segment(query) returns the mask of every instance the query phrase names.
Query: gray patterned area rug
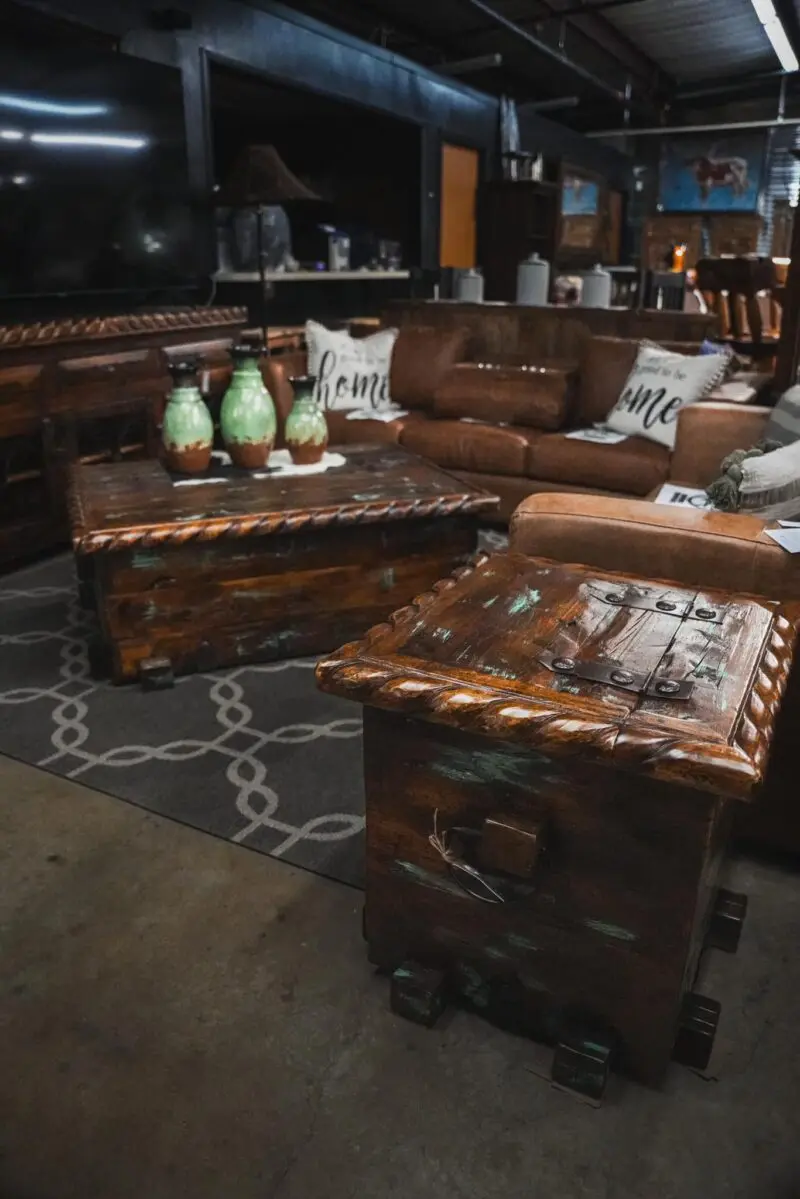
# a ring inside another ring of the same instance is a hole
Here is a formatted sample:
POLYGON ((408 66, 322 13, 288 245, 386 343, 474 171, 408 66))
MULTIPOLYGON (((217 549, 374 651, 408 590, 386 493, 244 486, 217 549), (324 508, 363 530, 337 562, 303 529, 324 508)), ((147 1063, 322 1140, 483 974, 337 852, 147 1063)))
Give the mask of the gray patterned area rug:
MULTIPOLYGON (((314 661, 295 660, 183 677, 172 690, 145 693, 138 685, 116 686, 91 677, 86 644, 93 620, 78 604, 71 556, 64 555, 0 579, 0 751, 204 831, 352 885, 362 883, 364 808, 361 755, 361 708, 319 692, 314 686, 314 661)), ((488 533, 485 540, 494 549, 504 545, 503 535, 488 533)))

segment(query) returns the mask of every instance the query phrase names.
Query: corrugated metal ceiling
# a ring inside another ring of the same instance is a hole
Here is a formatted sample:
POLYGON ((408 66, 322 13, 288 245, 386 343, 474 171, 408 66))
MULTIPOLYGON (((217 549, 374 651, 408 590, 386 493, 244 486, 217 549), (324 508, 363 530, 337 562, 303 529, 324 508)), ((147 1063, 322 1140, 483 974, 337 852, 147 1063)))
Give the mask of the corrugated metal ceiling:
POLYGON ((639 0, 634 3, 604 10, 605 19, 623 33, 646 54, 677 80, 693 80, 779 68, 779 63, 749 0, 639 0))

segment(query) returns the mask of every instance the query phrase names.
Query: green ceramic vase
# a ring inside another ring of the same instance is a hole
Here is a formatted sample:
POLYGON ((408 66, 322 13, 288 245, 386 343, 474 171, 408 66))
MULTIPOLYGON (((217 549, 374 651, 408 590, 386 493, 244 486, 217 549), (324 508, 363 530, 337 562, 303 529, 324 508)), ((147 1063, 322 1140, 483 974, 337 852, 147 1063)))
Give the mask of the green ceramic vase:
POLYGON ((230 351, 234 362, 233 376, 222 401, 220 423, 223 440, 234 466, 247 469, 259 469, 266 465, 276 437, 276 413, 272 399, 263 381, 259 364, 261 350, 247 345, 237 345, 230 351))
POLYGON ((290 378, 294 393, 294 403, 285 423, 285 440, 293 461, 296 465, 311 465, 320 461, 328 444, 328 428, 324 412, 314 395, 316 379, 313 375, 290 378))
POLYGON ((197 377, 198 365, 194 360, 177 362, 169 367, 173 385, 165 410, 163 419, 162 438, 168 464, 171 469, 186 474, 203 473, 210 464, 214 433, 213 421, 199 389, 197 377))

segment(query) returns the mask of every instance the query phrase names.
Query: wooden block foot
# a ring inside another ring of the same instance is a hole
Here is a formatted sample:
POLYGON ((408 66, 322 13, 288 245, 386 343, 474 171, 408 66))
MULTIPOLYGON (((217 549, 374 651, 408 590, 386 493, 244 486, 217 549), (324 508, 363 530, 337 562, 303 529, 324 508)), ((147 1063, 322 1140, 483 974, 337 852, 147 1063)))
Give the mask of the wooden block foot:
POLYGON ((139 678, 144 690, 148 691, 170 689, 174 684, 174 675, 171 662, 167 657, 145 658, 139 665, 139 678))
POLYGON ((712 1052, 721 1010, 719 1002, 694 993, 689 993, 684 998, 679 1027, 673 1051, 673 1059, 684 1065, 701 1071, 707 1068, 712 1052))
POLYGON ((106 679, 111 673, 111 654, 107 645, 99 634, 94 634, 87 640, 87 653, 90 671, 93 678, 98 679, 106 679))
POLYGON ((551 1071, 552 1082, 556 1085, 575 1092, 599 1103, 603 1098, 608 1081, 615 1044, 615 1040, 608 1030, 598 1030, 586 1025, 577 1024, 563 1028, 555 1050, 551 1071))
POLYGON ((706 947, 716 948, 732 954, 737 951, 742 930, 747 911, 748 900, 746 895, 720 889, 718 893, 706 938, 706 947))
POLYGON ((94 582, 89 578, 81 578, 78 583, 78 597, 79 603, 82 609, 91 611, 95 609, 95 601, 94 582))
POLYGON ((445 976, 442 971, 422 966, 414 961, 406 961, 393 972, 391 980, 391 995, 390 1002, 392 1011, 414 1022, 429 1027, 434 1025, 446 1006, 445 976))

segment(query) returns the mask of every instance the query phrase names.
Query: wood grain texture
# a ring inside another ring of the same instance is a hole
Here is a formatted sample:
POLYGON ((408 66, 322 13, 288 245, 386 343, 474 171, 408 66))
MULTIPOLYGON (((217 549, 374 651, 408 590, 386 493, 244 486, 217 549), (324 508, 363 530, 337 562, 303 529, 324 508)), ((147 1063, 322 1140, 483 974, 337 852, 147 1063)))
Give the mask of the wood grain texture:
POLYGON ((509 555, 478 559, 470 570, 443 582, 367 635, 363 642, 347 646, 318 665, 317 676, 322 689, 394 711, 418 715, 476 733, 542 747, 561 756, 591 755, 640 773, 746 799, 763 778, 774 719, 788 676, 797 628, 770 603, 720 594, 688 592, 618 575, 600 575, 585 568, 509 555), (687 702, 638 695, 620 688, 555 674, 540 663, 544 651, 578 662, 584 659, 611 664, 659 680, 691 680, 693 691, 687 702), (722 624, 685 619, 670 612, 615 605, 607 597, 626 585, 665 603, 721 610, 722 624))
MULTIPOLYGON (((581 362, 593 335, 638 339, 646 338, 659 342, 701 342, 704 337, 713 337, 717 330, 717 318, 712 315, 657 310, 565 308, 552 306, 545 308, 508 303, 478 304, 416 300, 401 300, 388 305, 383 315, 384 326, 425 326, 442 330, 467 329, 470 336, 468 358, 472 361, 518 361, 537 362, 558 358, 581 362)), ((491 297, 487 272, 487 299, 508 299, 509 295, 491 297)))
POLYGON ((468 558, 477 544, 477 526, 472 513, 492 508, 495 499, 392 447, 347 450, 347 466, 320 475, 256 480, 240 476, 221 483, 177 488, 157 462, 75 469, 69 503, 81 577, 91 578, 102 635, 117 682, 135 678, 145 660, 168 659, 175 674, 225 665, 324 652, 365 630, 387 611, 468 558))
POLYGON ((322 689, 364 702, 364 761, 367 808, 366 938, 371 961, 385 970, 439 978, 449 994, 506 1028, 558 1045, 569 1041, 576 1026, 604 1030, 619 1049, 616 1066, 647 1085, 660 1085, 670 1061, 687 995, 693 988, 718 890, 720 870, 736 799, 747 799, 761 778, 797 629, 778 605, 720 592, 690 589, 513 554, 480 555, 354 643, 318 663, 317 676, 322 689), (668 699, 654 684, 679 683, 681 699, 668 699))
POLYGON ((200 329, 223 326, 241 327, 246 320, 246 309, 239 307, 226 307, 208 308, 193 307, 166 312, 118 315, 101 317, 64 318, 52 321, 0 326, 0 349, 22 346, 41 346, 58 342, 107 339, 140 336, 144 334, 171 334, 185 331, 189 333, 200 329))
POLYGON ((195 541, 251 537, 342 526, 489 513, 497 506, 496 497, 467 485, 439 468, 432 467, 397 447, 348 447, 348 467, 318 475, 259 480, 250 478, 231 480, 223 487, 213 484, 176 488, 159 462, 142 462, 97 469, 75 468, 71 489, 80 497, 74 502, 73 549, 82 554, 161 545, 180 545, 195 541))
POLYGON ((618 1067, 644 1083, 659 1085, 668 1066, 688 969, 695 970, 720 861, 709 849, 719 801, 714 796, 618 772, 576 757, 566 761, 519 746, 367 707, 364 714, 364 755, 367 804, 367 860, 365 928, 370 960, 389 972, 408 959, 445 972, 450 993, 513 1031, 555 1044, 567 1015, 580 1014, 615 1030, 621 1043, 618 1067), (538 820, 545 831, 547 849, 531 881, 481 867, 480 833, 486 817, 499 812, 510 822, 538 820), (430 841, 435 812, 439 832, 472 831, 477 848, 458 851, 507 897, 494 904, 473 897, 430 841))
POLYGON ((0 328, 0 564, 68 541, 66 490, 68 465, 73 462, 106 462, 154 455, 155 429, 170 387, 168 364, 170 356, 196 356, 201 363, 211 405, 217 404, 230 371, 226 350, 246 321, 244 308, 200 308, 161 313, 79 319, 0 328))

